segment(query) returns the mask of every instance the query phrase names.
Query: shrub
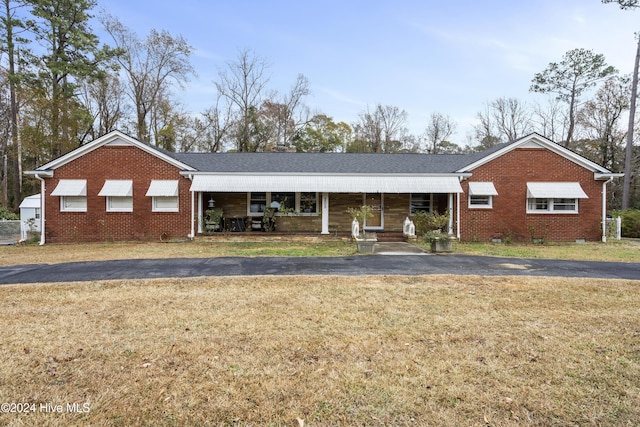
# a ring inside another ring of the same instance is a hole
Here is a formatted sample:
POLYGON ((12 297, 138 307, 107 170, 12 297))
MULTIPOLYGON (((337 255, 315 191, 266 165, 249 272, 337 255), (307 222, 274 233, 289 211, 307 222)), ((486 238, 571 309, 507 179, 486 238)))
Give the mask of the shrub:
POLYGON ((8 220, 18 220, 20 219, 19 215, 16 214, 9 211, 6 207, 0 206, 0 221, 1 219, 8 220))
POLYGON ((422 235, 429 232, 435 231, 446 232, 448 227, 449 217, 448 211, 444 214, 440 214, 437 212, 430 213, 425 211, 417 211, 414 215, 413 219, 415 226, 417 235, 422 235))
POLYGON ((622 220, 621 229, 623 237, 631 237, 636 238, 640 237, 640 210, 636 209, 629 209, 620 213, 622 220))

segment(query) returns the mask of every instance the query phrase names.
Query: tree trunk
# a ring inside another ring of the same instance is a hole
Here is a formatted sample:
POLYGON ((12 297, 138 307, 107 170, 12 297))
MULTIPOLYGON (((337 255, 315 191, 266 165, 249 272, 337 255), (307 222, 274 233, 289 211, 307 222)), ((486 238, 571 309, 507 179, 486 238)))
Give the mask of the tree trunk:
POLYGON ((622 210, 628 209, 630 202, 631 179, 632 171, 632 161, 634 134, 634 129, 636 105, 638 81, 638 76, 640 61, 640 37, 639 35, 632 80, 632 84, 630 104, 629 117, 625 155, 624 177, 623 182, 622 210))

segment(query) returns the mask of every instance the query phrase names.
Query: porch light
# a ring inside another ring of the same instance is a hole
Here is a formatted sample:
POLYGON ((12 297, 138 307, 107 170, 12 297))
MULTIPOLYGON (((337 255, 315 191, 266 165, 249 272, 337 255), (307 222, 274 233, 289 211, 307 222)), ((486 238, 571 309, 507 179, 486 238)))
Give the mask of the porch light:
POLYGON ((215 207, 215 200, 211 197, 208 202, 208 207, 211 208, 215 207))

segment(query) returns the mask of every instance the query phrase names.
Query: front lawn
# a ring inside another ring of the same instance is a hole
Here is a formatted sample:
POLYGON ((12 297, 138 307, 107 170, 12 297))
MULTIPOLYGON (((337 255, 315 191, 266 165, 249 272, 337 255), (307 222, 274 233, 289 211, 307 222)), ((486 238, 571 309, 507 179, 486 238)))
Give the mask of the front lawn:
POLYGON ((2 341, 0 348, 0 403, 21 404, 22 413, 0 412, 0 425, 147 425, 151 426, 206 425, 368 426, 411 425, 469 426, 576 425, 640 425, 640 281, 515 277, 444 276, 310 277, 236 277, 150 280, 0 286, 2 341))

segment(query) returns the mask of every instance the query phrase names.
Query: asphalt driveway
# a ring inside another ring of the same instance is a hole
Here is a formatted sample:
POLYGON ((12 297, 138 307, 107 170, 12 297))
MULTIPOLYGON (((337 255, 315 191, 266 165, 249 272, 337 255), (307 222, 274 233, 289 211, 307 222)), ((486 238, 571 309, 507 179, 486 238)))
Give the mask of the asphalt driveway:
POLYGON ((454 254, 440 255, 365 255, 342 257, 226 257, 183 259, 161 259, 78 262, 55 264, 20 265, 0 268, 0 284, 88 281, 123 279, 178 278, 209 276, 296 275, 409 275, 442 274, 495 276, 509 275, 628 279, 640 280, 640 263, 574 261, 489 257, 454 254))

